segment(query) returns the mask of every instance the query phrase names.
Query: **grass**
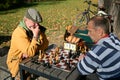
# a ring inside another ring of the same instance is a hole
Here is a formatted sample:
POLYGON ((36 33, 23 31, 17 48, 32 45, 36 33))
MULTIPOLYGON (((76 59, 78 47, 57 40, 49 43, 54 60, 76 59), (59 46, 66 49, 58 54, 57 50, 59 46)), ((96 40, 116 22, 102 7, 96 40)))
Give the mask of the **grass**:
MULTIPOLYGON (((84 0, 63 0, 59 1, 48 1, 33 3, 31 3, 35 5, 30 6, 26 7, 28 6, 23 7, 10 10, 4 11, 0 11, 0 35, 11 35, 12 33, 12 32, 23 18, 24 16, 24 14, 27 8, 32 7, 36 8, 41 14, 43 18, 43 22, 42 25, 44 25, 47 29, 46 33, 50 42, 50 43, 54 43, 61 44, 61 40, 62 42, 64 41, 63 38, 64 33, 65 29, 66 26, 71 25, 72 25, 76 17, 76 15, 83 11, 84 11, 84 10, 87 6, 87 4, 84 4, 84 0)), ((97 3, 97 1, 96 0, 92 0, 93 3, 97 3)), ((95 9, 93 6, 92 9, 95 9)))

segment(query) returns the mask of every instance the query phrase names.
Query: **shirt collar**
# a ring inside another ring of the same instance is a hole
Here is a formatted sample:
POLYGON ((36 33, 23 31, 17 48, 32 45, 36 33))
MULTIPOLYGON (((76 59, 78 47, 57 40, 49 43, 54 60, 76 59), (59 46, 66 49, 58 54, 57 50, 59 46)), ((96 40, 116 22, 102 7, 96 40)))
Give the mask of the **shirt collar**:
POLYGON ((100 40, 95 43, 96 44, 100 44, 104 41, 108 39, 109 39, 109 35, 104 35, 106 36, 103 36, 100 40))

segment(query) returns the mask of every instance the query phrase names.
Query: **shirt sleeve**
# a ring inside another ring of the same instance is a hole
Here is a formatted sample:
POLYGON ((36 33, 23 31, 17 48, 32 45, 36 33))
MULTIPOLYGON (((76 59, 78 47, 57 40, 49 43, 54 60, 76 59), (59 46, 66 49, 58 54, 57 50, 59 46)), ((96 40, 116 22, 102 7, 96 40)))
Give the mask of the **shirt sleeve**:
POLYGON ((95 70, 96 72, 96 68, 97 68, 99 64, 99 60, 97 56, 94 52, 90 50, 88 53, 87 52, 85 58, 84 58, 80 61, 79 61, 77 65, 78 71, 79 71, 81 75, 87 75, 94 72, 95 70))
MULTIPOLYGON (((12 36, 11 44, 14 49, 15 50, 12 50, 16 52, 17 50, 19 55, 19 52, 23 54, 24 53, 25 55, 26 53, 28 57, 30 57, 34 56, 38 48, 37 41, 33 38, 30 40, 27 36, 25 31, 20 28, 17 28, 14 32, 12 36)), ((17 53, 16 54, 17 56, 17 53)))

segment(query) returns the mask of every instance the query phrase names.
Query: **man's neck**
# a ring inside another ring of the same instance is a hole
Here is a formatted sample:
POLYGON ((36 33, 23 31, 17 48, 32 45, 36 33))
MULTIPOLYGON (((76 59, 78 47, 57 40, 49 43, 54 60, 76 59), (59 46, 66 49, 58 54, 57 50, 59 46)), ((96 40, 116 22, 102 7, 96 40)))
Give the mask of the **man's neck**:
POLYGON ((100 40, 104 38, 109 37, 109 35, 108 34, 104 34, 99 40, 95 42, 95 44, 100 40))

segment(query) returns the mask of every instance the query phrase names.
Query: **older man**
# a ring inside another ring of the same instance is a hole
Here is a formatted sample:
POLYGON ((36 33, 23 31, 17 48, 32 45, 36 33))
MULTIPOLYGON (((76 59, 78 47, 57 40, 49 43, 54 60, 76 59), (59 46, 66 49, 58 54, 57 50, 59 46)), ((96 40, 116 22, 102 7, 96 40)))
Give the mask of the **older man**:
POLYGON ((24 17, 22 21, 19 24, 13 32, 12 35, 10 50, 9 49, 7 60, 8 69, 9 69, 14 79, 17 74, 19 69, 19 63, 25 58, 33 57, 36 53, 40 50, 44 51, 48 46, 48 42, 49 43, 46 37, 45 32, 46 28, 45 28, 38 23, 41 23, 42 22, 42 18, 40 14, 37 10, 33 8, 29 8, 26 12, 24 17))

